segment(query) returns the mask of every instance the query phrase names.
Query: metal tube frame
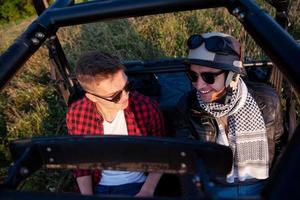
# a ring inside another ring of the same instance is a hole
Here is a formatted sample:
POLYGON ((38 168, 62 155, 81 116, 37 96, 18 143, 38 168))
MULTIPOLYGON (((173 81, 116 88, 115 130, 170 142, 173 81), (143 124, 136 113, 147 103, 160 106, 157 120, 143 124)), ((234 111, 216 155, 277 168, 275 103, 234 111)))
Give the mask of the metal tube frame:
POLYGON ((74 1, 61 0, 56 2, 41 14, 15 42, 10 48, 1 55, 0 60, 0 89, 6 84, 18 70, 41 45, 49 36, 56 32, 59 27, 98 21, 112 19, 123 18, 170 12, 218 7, 227 7, 229 11, 239 19, 249 33, 265 51, 288 79, 297 91, 300 92, 300 80, 298 79, 300 71, 297 65, 300 53, 300 47, 290 35, 282 28, 266 13, 256 5, 253 1, 245 0, 228 1, 222 0, 188 0, 184 1, 178 0, 155 0, 149 1, 145 0, 135 1, 128 1, 124 0, 116 1, 97 1, 72 5, 74 1), (275 43, 272 41, 279 41, 275 43))
MULTIPOLYGON (((141 0, 137 1, 127 0, 98 1, 73 5, 74 2, 70 0, 57 0, 54 4, 44 11, 40 15, 27 29, 0 57, 0 88, 3 88, 5 85, 21 67, 45 41, 48 38, 55 33, 59 27, 105 20, 132 17, 172 12, 219 7, 226 7, 230 13, 236 17, 248 32, 271 59, 289 81, 298 93, 300 93, 300 70, 299 66, 300 58, 300 46, 283 28, 253 1, 249 0, 150 0, 141 0)), ((300 164, 300 140, 299 136, 300 126, 298 125, 294 135, 282 157, 275 174, 272 174, 270 181, 269 194, 276 194, 271 197, 280 197, 279 193, 293 192, 288 187, 281 188, 293 182, 296 187, 296 177, 300 176, 299 168, 300 164), (291 177, 295 177, 295 181, 292 181, 291 177)))

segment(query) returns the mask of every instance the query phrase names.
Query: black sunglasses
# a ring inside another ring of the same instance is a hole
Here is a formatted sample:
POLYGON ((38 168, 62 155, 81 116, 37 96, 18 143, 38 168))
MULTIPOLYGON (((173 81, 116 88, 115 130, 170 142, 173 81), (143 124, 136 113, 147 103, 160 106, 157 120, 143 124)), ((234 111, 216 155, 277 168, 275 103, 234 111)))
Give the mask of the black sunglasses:
POLYGON ((189 49, 195 49, 202 45, 204 42, 205 44, 205 48, 209 51, 214 52, 219 54, 228 55, 237 55, 239 58, 240 56, 238 52, 237 53, 233 46, 231 41, 227 38, 218 36, 214 36, 207 38, 205 38, 198 34, 194 35, 193 35, 188 39, 187 44, 189 49))
POLYGON ((112 98, 109 98, 109 99, 105 97, 103 97, 99 95, 93 93, 87 92, 88 93, 89 93, 97 97, 105 100, 108 101, 112 102, 117 103, 119 102, 122 96, 123 92, 123 91, 127 92, 131 91, 132 87, 132 84, 128 81, 125 85, 123 89, 115 93, 112 98))
POLYGON ((190 69, 187 73, 188 78, 192 81, 190 82, 197 82, 197 81, 200 75, 204 82, 206 82, 208 84, 213 84, 215 81, 215 77, 216 77, 225 72, 224 70, 223 70, 219 72, 209 72, 197 73, 191 70, 190 69))

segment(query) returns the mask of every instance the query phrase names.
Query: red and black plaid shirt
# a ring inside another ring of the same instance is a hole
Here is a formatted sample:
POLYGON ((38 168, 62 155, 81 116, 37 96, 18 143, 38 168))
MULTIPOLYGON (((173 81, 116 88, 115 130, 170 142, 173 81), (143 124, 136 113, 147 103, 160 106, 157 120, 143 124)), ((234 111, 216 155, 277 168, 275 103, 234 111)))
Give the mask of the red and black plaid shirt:
MULTIPOLYGON (((124 110, 125 118, 127 126, 129 136, 161 136, 165 134, 164 121, 161 113, 156 102, 152 100, 148 97, 142 95, 136 92, 129 93, 129 106, 124 110)), ((95 103, 91 101, 88 98, 84 97, 79 100, 75 102, 70 106, 66 116, 66 121, 68 130, 68 134, 73 135, 103 135, 103 119, 97 110, 95 103)), ((88 170, 78 170, 73 174, 77 177, 82 176, 89 175, 92 173, 88 170)), ((93 173, 93 177, 94 183, 98 183, 100 179, 100 171, 94 169, 93 173)))

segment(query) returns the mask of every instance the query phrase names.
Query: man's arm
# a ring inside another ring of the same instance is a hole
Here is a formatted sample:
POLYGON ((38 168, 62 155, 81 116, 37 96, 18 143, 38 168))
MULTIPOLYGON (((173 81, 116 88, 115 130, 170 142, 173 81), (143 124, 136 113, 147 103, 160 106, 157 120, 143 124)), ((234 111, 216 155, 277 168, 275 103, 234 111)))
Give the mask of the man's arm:
POLYGON ((285 133, 283 119, 280 98, 278 97, 276 102, 275 115, 275 124, 274 122, 275 127, 274 140, 275 145, 275 149, 273 161, 272 166, 275 164, 281 155, 282 152, 285 147, 286 143, 287 136, 283 134, 287 134, 289 133, 285 133))
MULTIPOLYGON (((148 136, 165 136, 166 132, 165 131, 165 126, 164 122, 163 115, 160 110, 158 105, 156 101, 152 101, 147 111, 149 112, 148 131, 148 136)), ((137 195, 136 193, 136 197, 152 197, 154 193, 156 187, 162 175, 161 173, 149 173, 141 189, 137 195)))
POLYGON ((78 184, 79 190, 80 188, 80 193, 84 195, 91 195, 93 194, 92 179, 91 175, 87 175, 87 176, 76 177, 78 178, 76 179, 78 184))
MULTIPOLYGON (((75 178, 79 188, 81 194, 88 195, 92 195, 93 193, 93 182, 92 175, 93 175, 90 170, 76 169, 73 170, 73 175, 75 178)), ((66 115, 66 123, 69 136, 70 135, 81 135, 81 132, 78 131, 77 126, 77 115, 74 114, 76 113, 72 108, 70 109, 69 109, 66 115)))
POLYGON ((154 193, 156 187, 162 175, 161 173, 149 173, 146 180, 141 189, 139 193, 135 195, 137 196, 135 197, 152 197, 154 193))

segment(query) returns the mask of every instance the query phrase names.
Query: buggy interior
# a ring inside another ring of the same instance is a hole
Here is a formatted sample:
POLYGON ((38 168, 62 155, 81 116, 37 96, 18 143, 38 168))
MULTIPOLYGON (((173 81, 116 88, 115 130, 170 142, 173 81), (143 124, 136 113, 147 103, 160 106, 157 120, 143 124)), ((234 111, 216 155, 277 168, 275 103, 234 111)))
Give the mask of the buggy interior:
MULTIPOLYGON (((41 167, 52 168, 68 168, 72 169, 78 167, 89 168, 138 170, 152 172, 152 171, 165 173, 156 192, 159 196, 154 198, 161 199, 168 197, 199 199, 207 198, 206 194, 202 192, 199 177, 212 173, 219 174, 226 174, 230 170, 232 151, 228 148, 217 144, 180 141, 173 138, 175 130, 172 125, 176 103, 185 92, 191 90, 192 86, 185 73, 188 68, 184 58, 165 58, 152 61, 137 60, 124 62, 126 73, 136 90, 158 101, 166 121, 167 133, 170 138, 165 139, 149 138, 72 137, 36 138, 13 141, 10 145, 10 149, 14 163, 9 172, 7 179, 0 187, 0 197, 4 199, 37 199, 42 195, 44 199, 112 199, 116 197, 82 196, 68 193, 64 194, 29 192, 15 192, 18 185, 41 167), (88 148, 94 151, 104 151, 109 148, 130 152, 126 157, 119 154, 110 157, 81 154, 77 148, 88 148), (178 175, 187 175, 189 182, 180 182, 178 175), (95 144, 101 140, 106 148, 95 144), (135 143, 134 147, 128 149, 129 143, 135 143), (171 187, 179 188, 174 193, 171 187), (144 149, 155 149, 152 151, 144 151, 144 149)), ((43 0, 34 0, 34 5, 39 16, 27 29, 0 57, 0 85, 3 89, 7 83, 21 67, 40 47, 43 43, 47 44, 52 68, 58 77, 57 88, 68 106, 82 96, 83 92, 78 83, 72 76, 72 69, 56 34, 57 30, 61 27, 98 21, 190 10, 223 7, 227 8, 228 12, 235 16, 253 38, 265 51, 272 61, 246 61, 244 65, 248 75, 246 78, 250 81, 269 83, 272 70, 276 66, 284 75, 298 93, 300 89, 300 71, 298 66, 300 51, 300 47, 290 35, 280 26, 287 23, 286 17, 278 17, 277 22, 261 9, 253 0, 234 0, 230 1, 222 0, 141 0, 137 1, 115 0, 100 0, 76 4, 71 0, 57 0, 47 8, 43 0)), ((288 194, 300 196, 296 186, 300 174, 297 169, 300 165, 300 139, 298 126, 279 164, 272 174, 263 194, 252 198, 280 199, 288 194), (287 185, 292 182, 294 186, 287 185)), ((269 2, 281 11, 283 2, 273 0, 269 2)), ((127 196, 121 199, 132 199, 127 196)))

